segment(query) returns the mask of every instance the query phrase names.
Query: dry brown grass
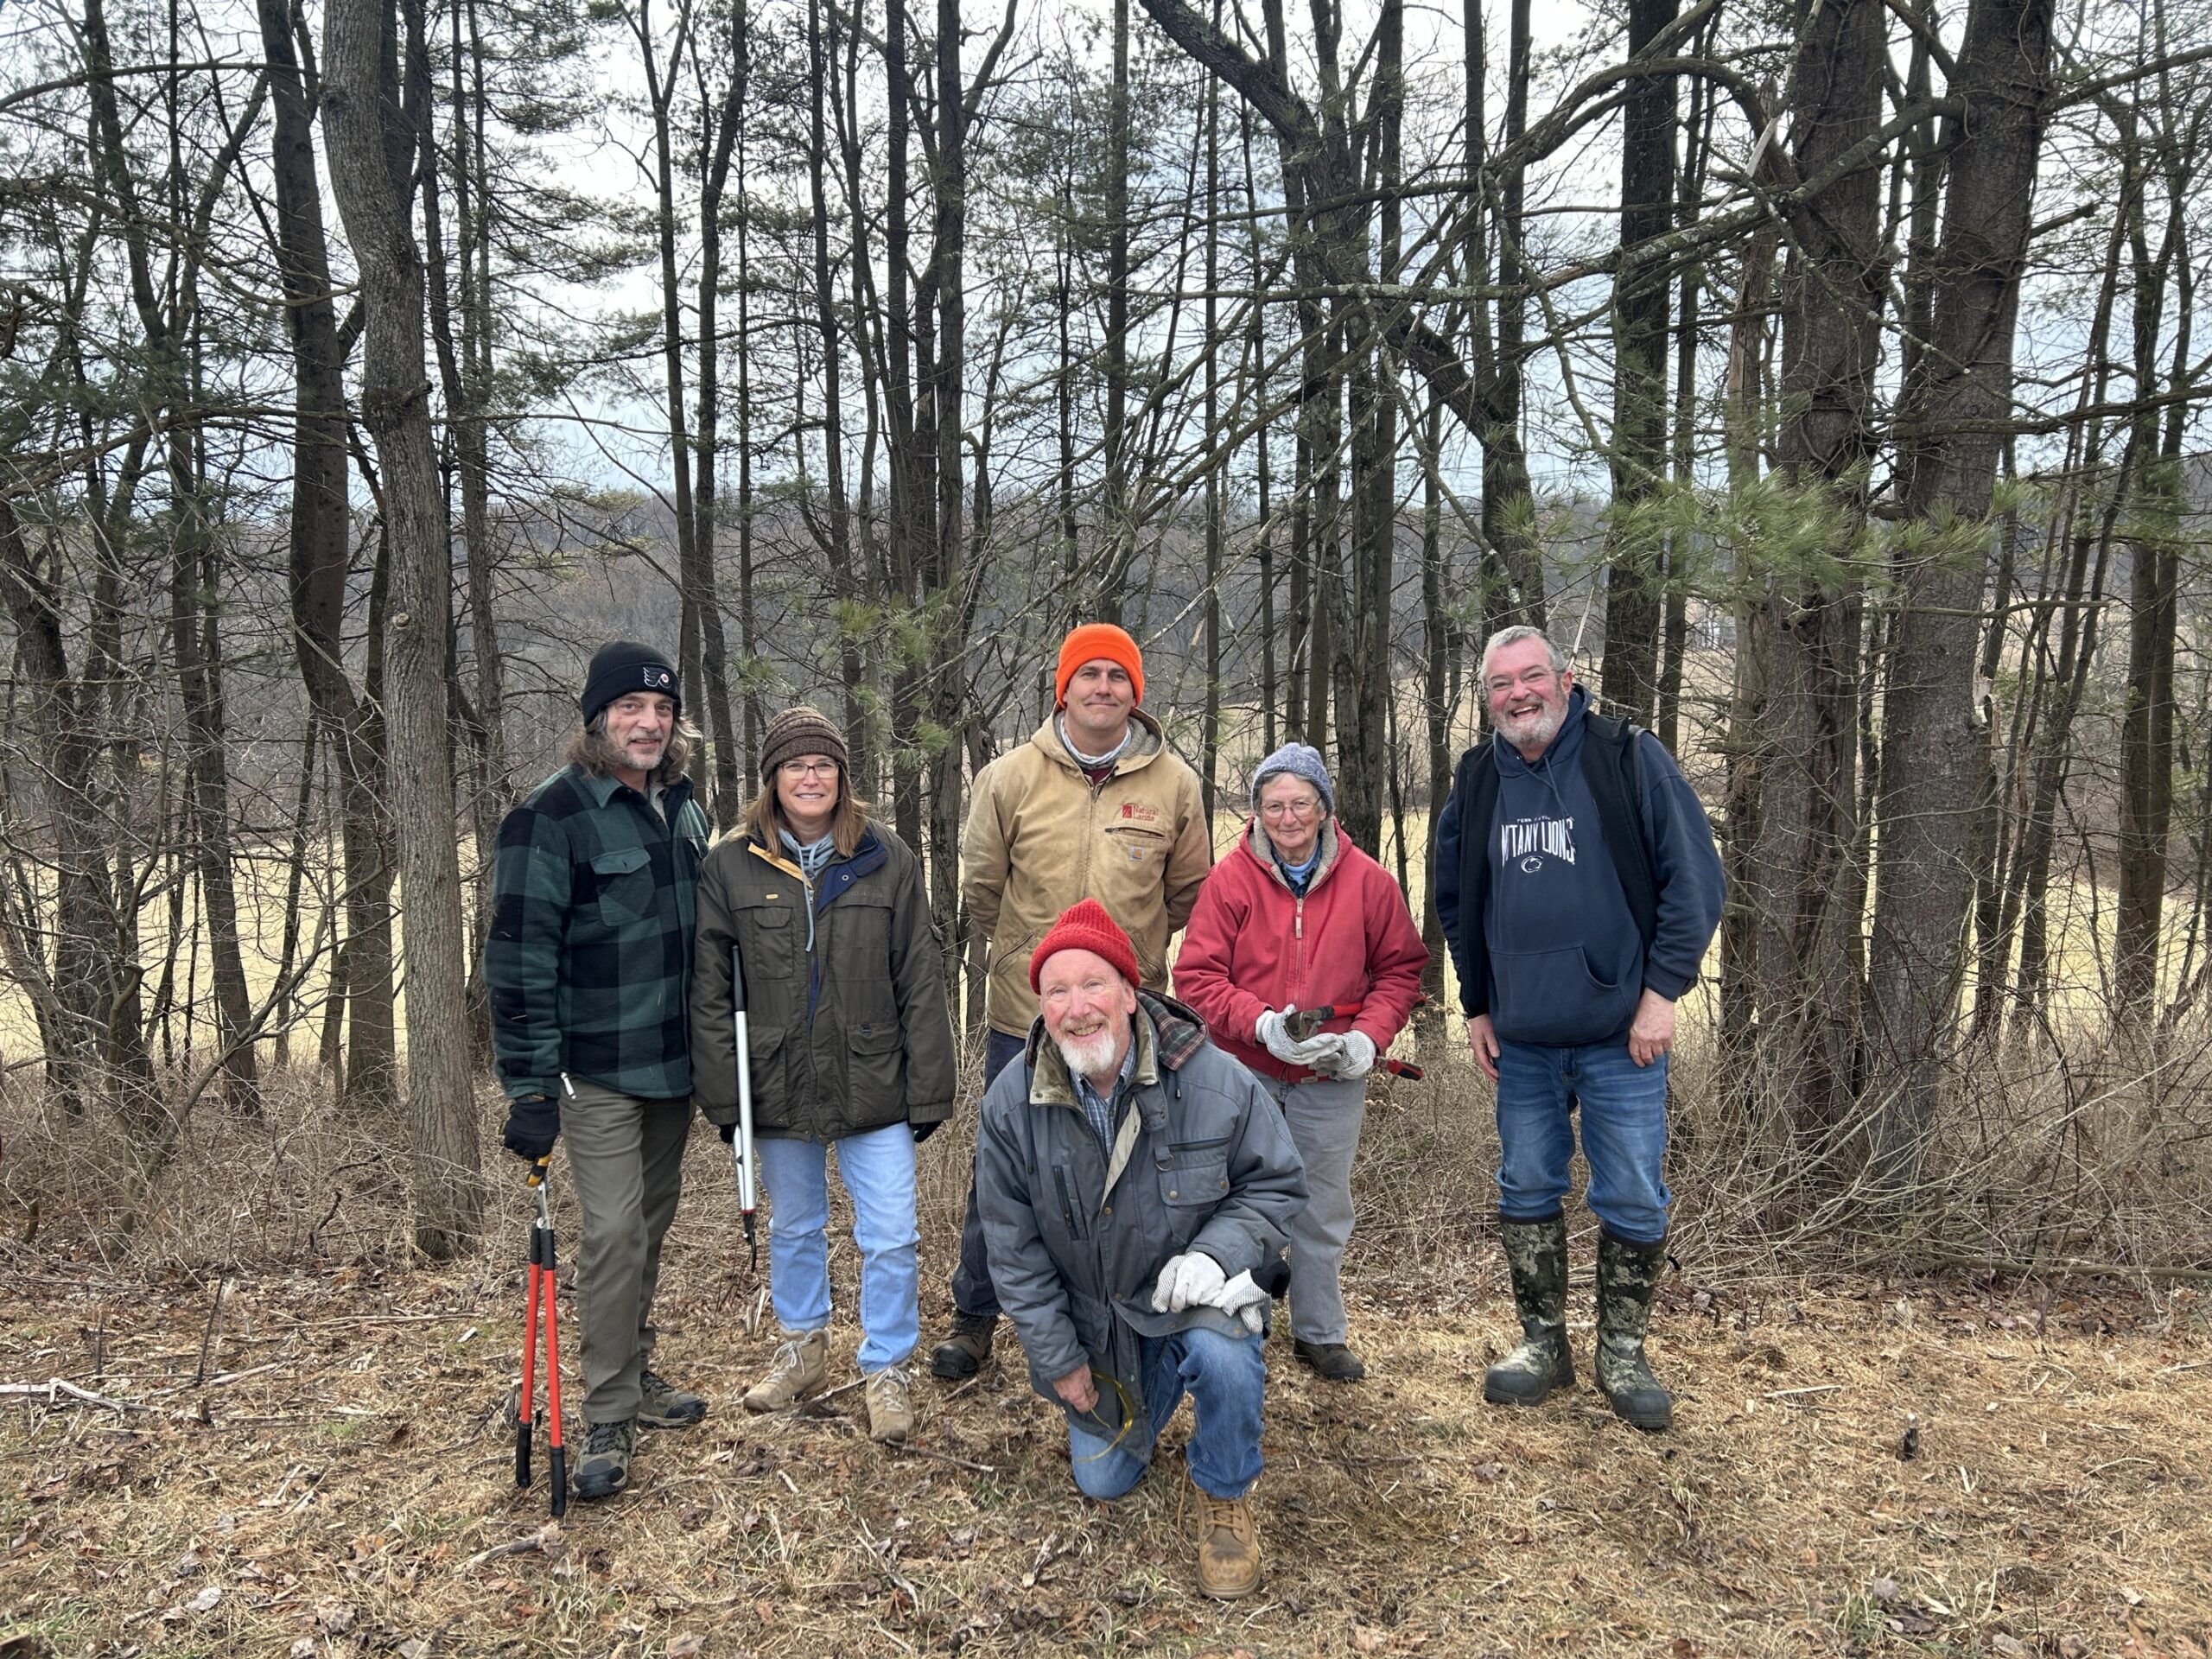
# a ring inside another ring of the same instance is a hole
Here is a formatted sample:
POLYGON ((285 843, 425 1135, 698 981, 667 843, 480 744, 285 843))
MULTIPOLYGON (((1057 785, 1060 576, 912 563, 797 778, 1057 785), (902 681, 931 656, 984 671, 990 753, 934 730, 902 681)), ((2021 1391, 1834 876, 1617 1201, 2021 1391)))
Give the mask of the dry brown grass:
MULTIPOLYGON (((1 1246, 0 1382, 64 1380, 150 1411, 15 1398, 0 1413, 0 1653, 222 1656, 1067 1654, 2202 1655, 2212 1643, 2212 1525, 2202 1425, 2212 1414, 2212 1333, 2200 1293, 2086 1280, 2026 1286, 1803 1274, 1767 1249, 1686 1225, 1656 1324, 1656 1358, 1679 1391, 1677 1431, 1645 1438, 1617 1423, 1587 1387, 1533 1413, 1484 1407, 1480 1368, 1509 1338, 1510 1313, 1484 1217, 1491 1202, 1481 1118, 1450 1076, 1394 1090, 1372 1116, 1357 1179, 1364 1217, 1349 1271, 1354 1332, 1372 1376, 1352 1389, 1313 1381, 1275 1338, 1259 1512, 1269 1567, 1261 1598, 1226 1609, 1196 1596, 1175 1502, 1187 1412, 1168 1428, 1153 1478, 1111 1509, 1074 1494, 1056 1414, 1030 1395, 1011 1344, 973 1385, 924 1384, 917 1451, 875 1448, 835 1397, 823 1415, 747 1420, 734 1396, 766 1360, 721 1146, 701 1135, 664 1282, 663 1367, 716 1398, 702 1427, 647 1438, 634 1491, 544 1532, 544 1487, 518 1494, 497 1407, 513 1379, 521 1307, 521 1193, 500 1186, 495 1240, 476 1260, 434 1271, 404 1262, 396 1189, 370 1138, 288 1100, 273 1130, 224 1126, 174 1178, 126 1253, 100 1261, 88 1223, 129 1207, 128 1190, 83 1144, 34 1244, 1 1246), (1919 1458, 1899 1460, 1900 1437, 1918 1427, 1919 1458)), ((955 1129, 925 1148, 925 1323, 942 1316, 965 1151, 955 1129)), ((11 1233, 32 1188, 61 1179, 63 1143, 31 1134, 0 1170, 11 1233)), ((837 1248, 836 1363, 850 1371, 855 1261, 837 1248)), ((1587 1282, 1573 1334, 1587 1363, 1587 1282)))

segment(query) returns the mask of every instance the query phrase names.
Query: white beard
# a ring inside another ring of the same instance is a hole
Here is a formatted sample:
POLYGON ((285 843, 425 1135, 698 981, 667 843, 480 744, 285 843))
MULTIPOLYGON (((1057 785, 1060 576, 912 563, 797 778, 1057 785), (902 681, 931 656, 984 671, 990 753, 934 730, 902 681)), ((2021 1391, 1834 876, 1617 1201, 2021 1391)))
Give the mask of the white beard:
POLYGON ((1092 1079, 1113 1070, 1120 1041, 1109 1025, 1086 1038, 1059 1037, 1054 1043, 1071 1075, 1092 1079))
POLYGON ((1535 713, 1518 718, 1500 715, 1497 719, 1497 730, 1516 749, 1535 747, 1548 747, 1555 737, 1563 723, 1566 708, 1548 703, 1535 713))

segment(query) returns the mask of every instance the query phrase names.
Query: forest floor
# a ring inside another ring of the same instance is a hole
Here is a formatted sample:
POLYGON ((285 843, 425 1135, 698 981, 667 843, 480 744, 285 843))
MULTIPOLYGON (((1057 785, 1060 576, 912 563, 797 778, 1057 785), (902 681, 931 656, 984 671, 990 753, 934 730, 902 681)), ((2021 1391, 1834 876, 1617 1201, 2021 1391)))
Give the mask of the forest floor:
MULTIPOLYGON (((1324 1384, 1271 1340, 1264 1474, 1254 1497, 1268 1563, 1260 1595, 1226 1607, 1198 1596, 1177 1503, 1188 1407, 1164 1433, 1152 1476, 1110 1508, 1075 1494, 1058 1414, 1032 1395, 1010 1337, 980 1377, 957 1389, 925 1377, 912 1450, 870 1443, 853 1389, 792 1417, 749 1419, 735 1397, 767 1362, 773 1331, 738 1236, 720 1146, 699 1135, 662 1291, 658 1368, 715 1400, 700 1427, 646 1435, 629 1492, 549 1524, 545 1481, 518 1492, 501 1408, 518 1369, 522 1205, 478 1256, 433 1270, 384 1251, 233 1268, 112 1265, 54 1235, 0 1258, 0 1659, 132 1656, 683 1656, 1507 1654, 2172 1656, 2212 1654, 2212 1303, 2197 1290, 1717 1274, 1686 1259, 1663 1287, 1652 1351, 1678 1395, 1674 1433, 1638 1435, 1585 1386, 1532 1412, 1484 1406, 1480 1371, 1515 1334, 1496 1248, 1464 1220, 1445 1231, 1420 1216, 1472 1211, 1386 1122, 1363 1154, 1363 1225, 1346 1276, 1365 1384, 1324 1384)), ((944 1313, 957 1149, 931 1146, 924 1230, 925 1343, 944 1313)), ((854 1257, 849 1240, 834 1249, 838 1380, 851 1376, 854 1257)), ((1578 1236, 1575 1344, 1586 1374, 1589 1236, 1578 1236)), ((577 1312, 563 1294, 573 1420, 577 1312)))

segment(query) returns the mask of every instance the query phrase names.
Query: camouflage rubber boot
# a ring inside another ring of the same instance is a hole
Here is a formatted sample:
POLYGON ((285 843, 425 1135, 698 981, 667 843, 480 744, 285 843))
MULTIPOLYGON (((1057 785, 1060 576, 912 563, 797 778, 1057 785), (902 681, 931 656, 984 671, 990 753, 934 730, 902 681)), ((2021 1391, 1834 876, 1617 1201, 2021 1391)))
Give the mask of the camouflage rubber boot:
POLYGON ((829 1341, 826 1328, 801 1332, 786 1330, 774 1352, 768 1375, 746 1392, 741 1402, 749 1412, 766 1413, 786 1410, 826 1389, 829 1341))
POLYGON ((574 1478, 574 1493, 580 1500, 594 1501, 612 1497, 627 1486, 630 1464, 635 1449, 636 1430, 632 1421, 590 1424, 583 1456, 574 1478))
POLYGON ((642 1400, 637 1420, 644 1427, 658 1428, 685 1427, 699 1423, 707 1413, 707 1402, 696 1393, 677 1387, 648 1368, 640 1376, 642 1400))
POLYGON ((1597 1274, 1598 1336, 1595 1379, 1617 1414, 1638 1429, 1655 1432, 1671 1427, 1671 1395, 1655 1376, 1643 1349, 1654 1294, 1665 1264, 1664 1241, 1648 1244, 1630 1243, 1601 1230, 1597 1274))
POLYGON ((1519 1221, 1501 1217, 1501 1231, 1510 1266, 1516 1303, 1525 1339, 1484 1374, 1484 1397, 1490 1403, 1534 1406, 1574 1382, 1571 1355, 1564 1328, 1567 1277, 1567 1230, 1563 1213, 1542 1221, 1519 1221))

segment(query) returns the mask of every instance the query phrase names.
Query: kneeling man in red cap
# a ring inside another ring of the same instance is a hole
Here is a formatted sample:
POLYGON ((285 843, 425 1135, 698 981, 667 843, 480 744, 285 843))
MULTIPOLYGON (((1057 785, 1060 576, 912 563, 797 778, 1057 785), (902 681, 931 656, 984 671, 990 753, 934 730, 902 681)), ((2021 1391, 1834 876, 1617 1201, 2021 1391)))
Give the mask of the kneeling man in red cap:
POLYGON ((1258 1585, 1261 1553, 1248 1495, 1260 1471, 1267 1296, 1251 1276, 1281 1250, 1288 1220, 1306 1199, 1304 1172, 1281 1116, 1251 1073, 1207 1040, 1202 1021, 1180 1002, 1142 990, 1130 939, 1094 899, 1065 911, 1037 946, 1028 972, 1041 1007, 1019 1065, 1001 1071, 982 1103, 976 1191, 993 1281, 1025 1349, 1033 1387, 1067 1413, 1075 1484, 1089 1497, 1109 1501, 1133 1489, 1148 1467, 1158 1428, 1189 1393, 1197 1419, 1185 1458, 1197 1501, 1199 1587, 1217 1598, 1246 1595, 1258 1585))

